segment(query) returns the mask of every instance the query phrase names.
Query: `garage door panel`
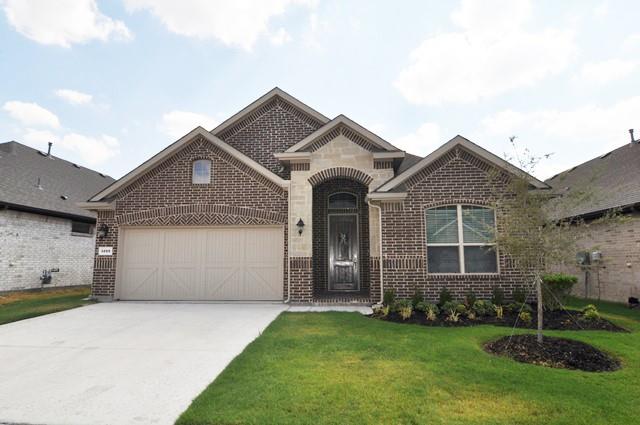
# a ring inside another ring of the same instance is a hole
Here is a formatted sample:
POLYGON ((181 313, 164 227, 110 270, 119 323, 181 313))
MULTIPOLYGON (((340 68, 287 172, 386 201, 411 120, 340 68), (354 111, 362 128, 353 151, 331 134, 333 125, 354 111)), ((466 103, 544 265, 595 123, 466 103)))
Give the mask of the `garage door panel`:
POLYGON ((220 228, 136 228, 124 230, 124 243, 119 295, 123 299, 186 300, 282 300, 283 264, 283 228, 264 227, 220 228))

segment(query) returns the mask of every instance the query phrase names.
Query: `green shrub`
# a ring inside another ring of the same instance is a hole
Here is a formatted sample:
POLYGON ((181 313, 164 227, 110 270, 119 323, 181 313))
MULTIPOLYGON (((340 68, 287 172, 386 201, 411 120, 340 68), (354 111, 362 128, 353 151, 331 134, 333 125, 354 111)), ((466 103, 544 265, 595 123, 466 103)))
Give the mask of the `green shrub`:
POLYGON ((384 305, 392 307, 395 303, 395 299, 396 299, 395 295, 395 291, 392 289, 391 289, 384 291, 383 302, 384 305))
POLYGON ((527 295, 524 289, 524 288, 519 287, 515 289, 514 288, 512 295, 514 302, 520 304, 520 305, 525 303, 526 301, 527 295))
POLYGON ((477 316, 476 312, 472 309, 468 309, 466 312, 467 318, 470 320, 476 320, 477 316))
POLYGON ((494 305, 495 312, 498 319, 502 320, 504 315, 504 307, 501 305, 494 305))
POLYGON ((403 320, 406 320, 410 318, 412 314, 413 310, 413 308, 412 304, 410 300, 398 300, 395 304, 394 310, 400 315, 403 320))
POLYGON ((600 315, 598 311, 596 306, 592 304, 589 304, 582 309, 582 314, 581 319, 589 321, 598 320, 600 319, 600 315))
POLYGON ((426 308, 430 304, 424 301, 422 301, 413 306, 415 311, 422 312, 426 312, 426 308))
POLYGON ((427 320, 431 321, 435 321, 440 311, 437 305, 428 303, 430 304, 426 304, 425 310, 427 320))
POLYGON ((460 318, 461 314, 463 314, 466 309, 464 305, 452 301, 448 301, 443 307, 443 309, 446 313, 446 320, 453 322, 458 322, 460 318))
POLYGON ((390 307, 388 306, 382 305, 378 305, 373 307, 373 311, 374 315, 382 317, 387 317, 389 313, 390 309, 390 307))
POLYGON ((446 287, 443 287, 440 291, 438 305, 442 307, 443 306, 448 302, 451 302, 453 299, 452 295, 446 287))
POLYGON ((577 278, 576 276, 559 273, 547 274, 542 277, 543 281, 542 289, 543 295, 542 299, 545 309, 552 310, 556 310, 562 307, 562 305, 566 303, 566 299, 575 283, 577 283, 577 278))
POLYGON ((527 304, 523 303, 511 303, 506 306, 507 310, 513 313, 518 313, 521 311, 531 312, 533 311, 531 307, 527 304))
POLYGON ((416 289, 411 299, 413 308, 416 309, 417 305, 424 302, 424 298, 421 292, 417 289, 416 289))
POLYGON ((473 291, 469 291, 465 294, 464 303, 466 307, 470 308, 473 306, 477 299, 477 297, 473 291))
POLYGON ((523 311, 520 312, 518 316, 521 321, 527 324, 531 323, 532 319, 531 313, 523 310, 523 311))
POLYGON ((504 299, 504 292, 502 288, 495 286, 492 289, 492 296, 491 300, 492 304, 496 305, 497 306, 502 306, 505 304, 504 299))
POLYGON ((472 306, 472 311, 473 309, 477 316, 481 317, 490 316, 495 313, 494 306, 491 302, 483 300, 476 300, 472 306))

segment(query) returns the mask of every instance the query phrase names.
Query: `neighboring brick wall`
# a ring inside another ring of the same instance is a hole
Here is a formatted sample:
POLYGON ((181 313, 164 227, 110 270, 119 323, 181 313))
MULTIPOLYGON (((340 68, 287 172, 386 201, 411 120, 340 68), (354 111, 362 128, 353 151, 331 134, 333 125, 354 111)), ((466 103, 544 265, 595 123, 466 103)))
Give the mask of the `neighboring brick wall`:
MULTIPOLYGON (((394 288, 399 297, 410 297, 417 288, 427 299, 436 300, 441 287, 447 287, 455 297, 461 299, 466 291, 473 290, 479 297, 490 298, 492 286, 501 286, 505 291, 509 297, 515 287, 528 284, 527 276, 512 265, 503 255, 499 256, 500 275, 429 275, 426 264, 425 209, 433 206, 460 203, 469 203, 479 205, 488 205, 492 197, 488 174, 490 166, 462 148, 455 148, 407 181, 408 195, 402 204, 383 204, 383 229, 384 289, 394 288)), ((500 231, 500 212, 498 212, 498 231, 500 231)))
POLYGON ((94 236, 76 236, 71 233, 72 220, 10 210, 0 210, 0 291, 19 289, 39 288, 41 284, 39 277, 44 269, 59 268, 60 272, 52 273, 52 282, 45 287, 60 286, 90 285, 93 263, 92 248, 94 244, 94 236))
MULTIPOLYGON (((287 225, 287 192, 254 170, 233 158, 202 138, 198 138, 145 174, 113 197, 116 203, 116 211, 101 211, 98 216, 98 226, 105 222, 111 229, 107 238, 96 240, 96 269, 94 275, 93 295, 104 297, 114 296, 115 278, 115 265, 117 257, 118 226, 127 225, 170 225, 174 226, 189 225, 255 225, 272 224, 287 225), (212 183, 208 185, 195 185, 191 184, 192 162, 198 159, 208 159, 212 161, 212 183), (113 246, 114 254, 109 260, 97 256, 98 246, 113 246)), ((285 260, 283 284, 286 293, 287 273, 285 260)), ((288 239, 285 225, 284 239, 285 259, 288 239)))
POLYGON ((328 212, 338 213, 343 212, 357 212, 359 225, 359 240, 360 292, 368 296, 370 285, 369 258, 369 207, 365 200, 368 188, 362 184, 349 179, 340 178, 327 181, 313 188, 313 264, 314 292, 319 295, 328 293, 328 247, 327 243, 328 227, 328 212), (337 192, 347 192, 355 194, 358 199, 358 210, 328 211, 328 196, 337 192))
POLYGON ((289 178, 289 170, 281 170, 281 163, 274 157, 274 153, 283 152, 322 126, 322 123, 303 114, 280 98, 277 97, 235 125, 216 135, 233 147, 256 161, 278 175, 285 178, 289 178))
MULTIPOLYGON (((596 298, 600 295, 601 299, 619 302, 627 302, 629 296, 640 297, 640 213, 636 212, 626 215, 623 221, 613 221, 601 224, 593 223, 587 227, 573 228, 573 232, 579 232, 578 245, 577 250, 593 251, 598 249, 602 254, 602 265, 599 269, 593 268, 590 274, 587 294, 588 298, 596 298), (600 291, 598 291, 598 279, 600 283, 600 291)), ((560 266, 555 269, 578 276, 579 282, 573 287, 573 293, 581 297, 585 297, 585 288, 584 284, 585 272, 573 264, 564 267, 560 266)))

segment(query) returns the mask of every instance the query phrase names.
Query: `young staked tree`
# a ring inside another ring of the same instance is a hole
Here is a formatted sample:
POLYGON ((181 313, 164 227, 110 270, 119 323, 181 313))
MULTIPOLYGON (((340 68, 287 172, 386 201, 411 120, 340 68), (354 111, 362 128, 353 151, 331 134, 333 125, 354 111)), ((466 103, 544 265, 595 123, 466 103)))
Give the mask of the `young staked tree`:
POLYGON ((560 200, 552 190, 534 188, 529 181, 540 160, 551 156, 535 157, 526 150, 519 155, 514 136, 510 140, 515 153, 513 157, 508 159, 516 162, 521 171, 514 175, 508 175, 495 171, 491 176, 495 207, 498 217, 498 230, 494 236, 496 247, 517 268, 530 278, 531 288, 535 287, 537 303, 537 342, 543 343, 543 311, 542 278, 549 265, 568 264, 576 261, 578 233, 575 228, 584 225, 584 221, 577 218, 566 218, 562 211, 570 209, 576 203, 588 202, 589 194, 577 191, 571 194, 572 200, 567 197, 560 200))

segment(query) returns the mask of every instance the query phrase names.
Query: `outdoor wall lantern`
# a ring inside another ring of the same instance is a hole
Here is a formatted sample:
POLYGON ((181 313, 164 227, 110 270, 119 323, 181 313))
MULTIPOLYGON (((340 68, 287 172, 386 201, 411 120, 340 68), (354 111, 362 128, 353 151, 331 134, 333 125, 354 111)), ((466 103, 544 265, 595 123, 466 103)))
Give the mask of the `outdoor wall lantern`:
POLYGON ((108 235, 109 231, 109 227, 104 223, 100 225, 97 232, 97 237, 100 239, 104 238, 108 235))
POLYGON ((298 229, 298 234, 301 235, 303 231, 305 224, 301 218, 300 218, 297 223, 296 225, 298 229))

